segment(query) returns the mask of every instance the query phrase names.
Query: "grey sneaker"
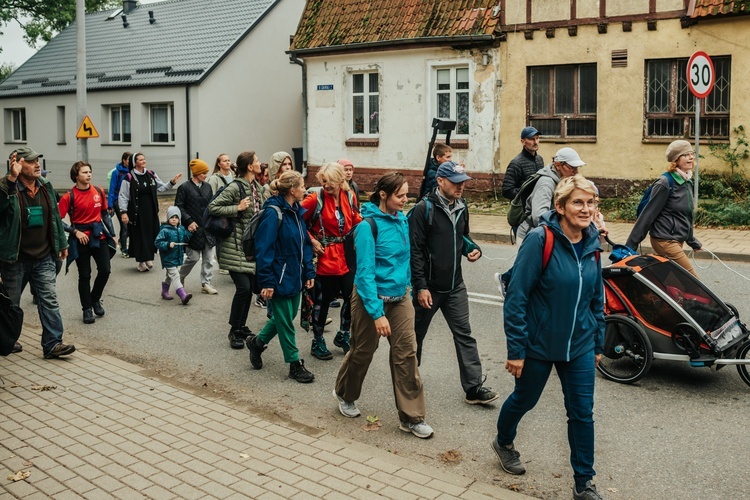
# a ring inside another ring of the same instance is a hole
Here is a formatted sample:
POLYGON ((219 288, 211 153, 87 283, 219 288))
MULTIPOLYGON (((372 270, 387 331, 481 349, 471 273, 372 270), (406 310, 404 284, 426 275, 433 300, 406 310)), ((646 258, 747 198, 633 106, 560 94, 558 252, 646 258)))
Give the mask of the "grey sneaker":
POLYGON ((586 486, 582 492, 578 492, 574 486, 573 490, 573 498, 576 500, 603 500, 603 498, 598 492, 594 484, 590 480, 586 482, 586 486))
POLYGON ((405 432, 410 432, 419 438, 424 439, 430 438, 434 433, 433 428, 423 421, 418 423, 400 422, 399 429, 405 432))
POLYGON ((341 414, 346 417, 353 418, 360 416, 361 414, 360 410, 356 407, 356 402, 347 403, 344 399, 337 395, 334 388, 333 395, 337 398, 339 409, 341 414))
POLYGON ((509 474, 518 475, 525 474, 526 470, 520 460, 520 454, 515 449, 513 444, 507 445, 500 445, 495 437, 492 442, 492 447, 499 459, 502 469, 509 474))

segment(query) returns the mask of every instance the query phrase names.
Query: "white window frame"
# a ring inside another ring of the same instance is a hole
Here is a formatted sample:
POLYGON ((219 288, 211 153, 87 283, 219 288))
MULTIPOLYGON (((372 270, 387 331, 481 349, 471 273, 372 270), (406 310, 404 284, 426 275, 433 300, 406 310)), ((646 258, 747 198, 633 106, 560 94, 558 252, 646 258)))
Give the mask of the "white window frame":
POLYGON ((10 142, 15 143, 27 143, 27 133, 26 126, 27 122, 26 117, 26 108, 15 108, 9 110, 10 120, 10 142))
MULTIPOLYGON (((457 121, 457 94, 462 94, 464 93, 468 95, 468 132, 460 133, 459 130, 461 126, 458 122, 455 129, 450 136, 456 139, 469 139, 472 129, 473 114, 472 109, 472 95, 474 86, 473 75, 473 66, 470 61, 461 59, 463 60, 456 60, 431 63, 429 67, 430 83, 429 81, 430 97, 430 105, 428 123, 431 123, 432 118, 446 118, 457 121), (438 94, 449 95, 450 116, 446 117, 439 116, 438 105, 438 94), (450 89, 444 90, 438 90, 438 71, 449 70, 449 75, 450 89), (464 89, 457 89, 456 70, 466 70, 468 79, 468 88, 464 89)), ((432 129, 428 127, 428 135, 431 135, 432 129)))
POLYGON ((174 102, 162 102, 160 103, 151 103, 147 105, 149 110, 148 117, 149 131, 148 140, 149 144, 162 145, 171 145, 175 143, 174 112, 174 102), (166 109, 167 113, 167 141, 160 141, 154 140, 154 132, 153 128, 154 114, 153 115, 155 109, 166 109))
POLYGON ((379 138, 380 134, 380 110, 382 109, 380 97, 380 92, 382 84, 380 68, 369 68, 367 69, 349 69, 348 81, 349 85, 347 113, 347 137, 354 138, 379 138), (363 132, 355 132, 355 126, 354 114, 355 106, 354 101, 356 97, 363 97, 363 117, 369 117, 373 112, 370 108, 370 97, 377 96, 378 103, 377 116, 378 131, 374 132, 370 130, 370 121, 366 120, 363 124, 363 132), (357 75, 361 75, 363 79, 363 87, 362 92, 354 92, 354 80, 357 75), (377 75, 377 91, 373 93, 370 89, 370 75, 377 75))
POLYGON ((113 144, 130 144, 132 141, 132 107, 128 104, 123 104, 119 105, 108 105, 109 129, 110 127, 109 136, 109 142, 113 144), (115 139, 114 114, 119 112, 119 123, 120 139, 115 139), (127 132, 130 136, 126 141, 125 137, 126 131, 125 128, 124 111, 126 109, 130 118, 127 124, 129 128, 127 132))

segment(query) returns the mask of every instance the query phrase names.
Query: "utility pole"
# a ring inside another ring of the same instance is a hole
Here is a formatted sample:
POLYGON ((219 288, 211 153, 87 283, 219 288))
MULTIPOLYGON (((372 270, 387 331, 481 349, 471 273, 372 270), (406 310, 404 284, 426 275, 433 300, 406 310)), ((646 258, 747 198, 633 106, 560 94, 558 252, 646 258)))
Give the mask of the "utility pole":
MULTIPOLYGON (((76 83, 77 123, 82 123, 86 115, 87 100, 86 89, 87 82, 86 67, 86 49, 85 26, 85 0, 76 0, 76 26, 77 46, 76 83)), ((88 161, 88 149, 87 144, 88 138, 77 139, 77 160, 88 161)))

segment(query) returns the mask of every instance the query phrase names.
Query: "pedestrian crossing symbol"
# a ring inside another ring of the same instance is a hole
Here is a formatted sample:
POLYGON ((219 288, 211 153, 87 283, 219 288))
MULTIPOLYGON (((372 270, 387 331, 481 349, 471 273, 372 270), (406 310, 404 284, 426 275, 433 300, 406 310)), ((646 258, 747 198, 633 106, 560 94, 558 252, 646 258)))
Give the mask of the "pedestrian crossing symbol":
POLYGON ((97 138, 99 137, 99 134, 95 128, 87 114, 83 120, 76 134, 76 138, 80 139, 97 138))

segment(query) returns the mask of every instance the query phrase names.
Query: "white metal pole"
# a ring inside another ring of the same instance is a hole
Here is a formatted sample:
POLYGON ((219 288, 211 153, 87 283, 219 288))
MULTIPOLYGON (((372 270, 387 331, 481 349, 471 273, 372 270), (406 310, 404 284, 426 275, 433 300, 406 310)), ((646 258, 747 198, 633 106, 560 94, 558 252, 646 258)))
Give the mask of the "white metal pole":
MULTIPOLYGON (((86 70, 85 7, 85 0, 76 0, 76 25, 77 45, 76 58, 77 56, 76 75, 76 80, 77 124, 81 124, 86 114, 87 101, 86 90, 86 85, 87 81, 86 70)), ((88 156, 87 139, 77 139, 77 160, 88 161, 88 156)))
POLYGON ((694 149, 695 151, 693 175, 694 183, 694 190, 695 210, 698 206, 699 196, 699 150, 700 128, 700 103, 701 101, 696 95, 695 100, 695 145, 694 149))

